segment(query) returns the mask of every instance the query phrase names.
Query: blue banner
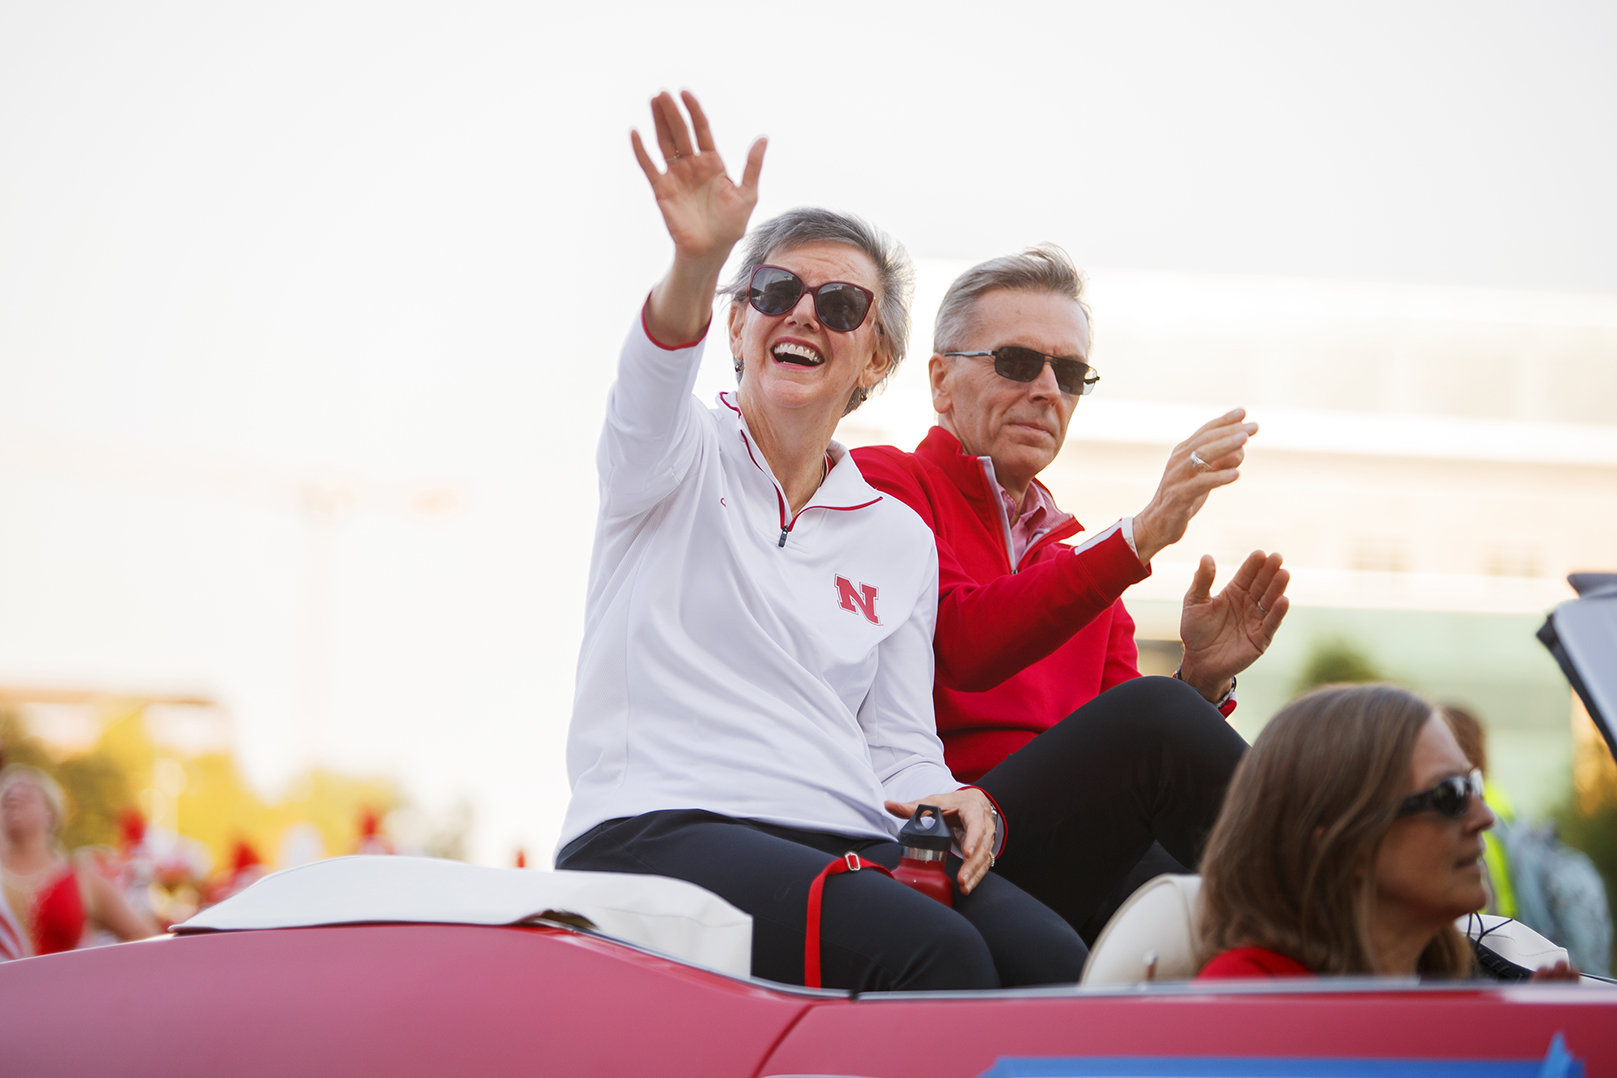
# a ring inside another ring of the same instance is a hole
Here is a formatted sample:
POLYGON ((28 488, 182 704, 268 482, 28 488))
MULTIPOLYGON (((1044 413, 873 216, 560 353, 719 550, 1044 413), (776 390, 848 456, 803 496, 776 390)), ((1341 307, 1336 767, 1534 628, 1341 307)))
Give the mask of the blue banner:
POLYGON ((1002 1057, 980 1078, 1584 1078, 1584 1065, 1567 1051, 1562 1034, 1556 1033, 1543 1060, 1378 1059, 1239 1057, 1002 1057))

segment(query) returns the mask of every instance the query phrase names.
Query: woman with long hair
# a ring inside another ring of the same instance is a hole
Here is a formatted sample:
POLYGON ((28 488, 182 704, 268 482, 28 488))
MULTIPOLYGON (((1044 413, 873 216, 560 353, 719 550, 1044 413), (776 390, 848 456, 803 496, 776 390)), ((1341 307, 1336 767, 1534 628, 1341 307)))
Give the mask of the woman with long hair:
POLYGON ((1454 920, 1483 907, 1482 834, 1495 820, 1482 800, 1480 779, 1439 713, 1416 694, 1391 685, 1329 686, 1292 701, 1271 720, 1238 766, 1202 861, 1201 926, 1205 978, 1325 974, 1466 976, 1473 971, 1473 954, 1454 920))
POLYGON ((88 856, 67 854, 60 845, 60 831, 66 816, 65 798, 56 782, 37 768, 13 764, 0 771, 0 877, 5 899, 24 926, 32 954, 46 954, 77 948, 88 925, 98 926, 126 941, 155 936, 157 927, 130 906, 113 882, 100 872, 88 856))

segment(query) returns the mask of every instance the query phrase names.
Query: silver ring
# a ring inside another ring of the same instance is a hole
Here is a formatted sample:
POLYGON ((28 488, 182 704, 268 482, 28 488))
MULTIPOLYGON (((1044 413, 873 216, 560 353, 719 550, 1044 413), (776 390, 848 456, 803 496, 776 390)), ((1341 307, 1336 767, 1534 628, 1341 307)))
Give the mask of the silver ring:
POLYGON ((1261 614, 1266 615, 1269 611, 1261 603, 1254 600, 1255 605, 1261 614))
POLYGON ((1205 471, 1210 470, 1211 465, 1201 458, 1197 452, 1193 450, 1190 455, 1190 462, 1195 470, 1200 471, 1205 471))

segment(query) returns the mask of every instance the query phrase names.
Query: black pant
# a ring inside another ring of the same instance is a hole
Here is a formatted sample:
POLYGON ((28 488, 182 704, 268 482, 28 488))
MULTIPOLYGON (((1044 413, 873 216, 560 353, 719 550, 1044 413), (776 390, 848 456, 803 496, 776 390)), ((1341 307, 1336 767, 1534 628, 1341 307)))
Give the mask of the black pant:
MULTIPOLYGON (((822 896, 821 951, 822 985, 859 991, 913 989, 976 989, 1077 981, 1088 952, 1075 931, 1057 915, 1006 880, 989 873, 970 895, 961 895, 956 884, 953 910, 878 872, 866 871, 827 877, 822 896)), ((814 878, 830 863, 849 850, 890 869, 898 864, 902 849, 891 841, 795 830, 693 810, 655 812, 601 824, 567 845, 557 857, 557 868, 666 875, 699 884, 753 916, 753 975, 784 983, 803 984, 808 891, 814 878)), ((961 862, 951 856, 946 863, 953 878, 961 862)))
POLYGON ((1128 893, 1147 877, 1179 865, 1195 866, 1246 743, 1196 691, 1174 678, 1148 677, 1127 681, 1092 700, 985 774, 977 783, 1000 805, 1008 825, 1007 844, 995 870, 1062 916, 1090 940, 1128 893))

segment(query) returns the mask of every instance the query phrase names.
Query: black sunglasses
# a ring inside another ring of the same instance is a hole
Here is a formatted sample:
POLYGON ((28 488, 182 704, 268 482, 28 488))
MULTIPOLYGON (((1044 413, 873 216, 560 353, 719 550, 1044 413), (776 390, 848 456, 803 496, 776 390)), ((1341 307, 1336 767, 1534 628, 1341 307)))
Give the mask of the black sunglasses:
POLYGON ((1058 387, 1068 395, 1089 395, 1100 376, 1095 368, 1076 358, 1049 355, 1030 348, 1018 346, 1003 346, 992 351, 946 352, 946 356, 993 358, 996 374, 1018 382, 1031 382, 1038 378, 1047 362, 1053 367, 1058 387))
POLYGON ((840 332, 852 332, 860 327, 867 317, 874 299, 874 292, 850 282, 830 281, 810 290, 795 273, 780 267, 760 264, 753 272, 750 279, 748 296, 750 304, 761 313, 770 316, 779 316, 795 308, 806 290, 813 296, 815 310, 821 322, 829 329, 840 332))
POLYGON ((1461 819, 1468 813, 1472 796, 1480 800, 1484 797, 1484 781, 1481 771, 1473 769, 1467 776, 1449 776, 1430 789, 1405 797, 1399 809, 1397 816, 1401 817, 1430 811, 1448 819, 1461 819))

